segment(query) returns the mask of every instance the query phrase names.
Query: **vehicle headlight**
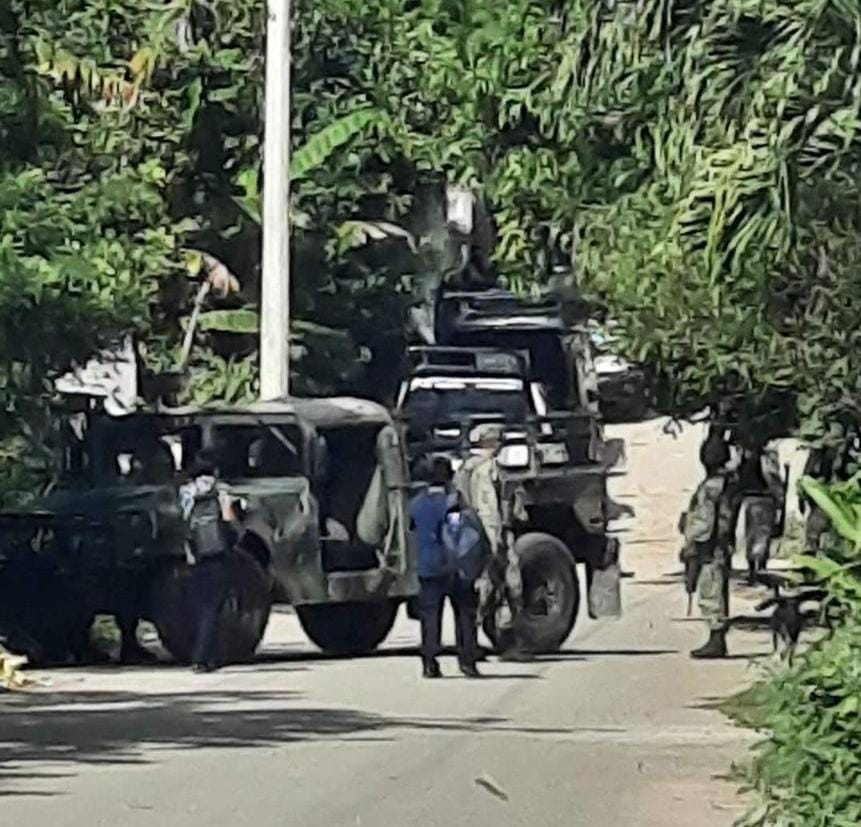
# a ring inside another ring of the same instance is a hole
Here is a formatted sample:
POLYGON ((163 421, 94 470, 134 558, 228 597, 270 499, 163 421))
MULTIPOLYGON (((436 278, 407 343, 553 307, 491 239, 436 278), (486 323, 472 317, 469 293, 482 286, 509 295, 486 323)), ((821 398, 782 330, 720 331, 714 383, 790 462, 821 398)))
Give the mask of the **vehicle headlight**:
POLYGON ((506 468, 524 468, 529 466, 530 458, 529 445, 506 445, 501 448, 497 460, 499 465, 506 468))
POLYGON ((548 443, 546 444, 541 444, 537 447, 539 454, 541 463, 545 465, 561 465, 569 462, 569 455, 567 447, 564 443, 548 443))
POLYGON ((440 439, 458 439, 461 435, 461 430, 457 428, 434 428, 433 433, 434 437, 440 439))

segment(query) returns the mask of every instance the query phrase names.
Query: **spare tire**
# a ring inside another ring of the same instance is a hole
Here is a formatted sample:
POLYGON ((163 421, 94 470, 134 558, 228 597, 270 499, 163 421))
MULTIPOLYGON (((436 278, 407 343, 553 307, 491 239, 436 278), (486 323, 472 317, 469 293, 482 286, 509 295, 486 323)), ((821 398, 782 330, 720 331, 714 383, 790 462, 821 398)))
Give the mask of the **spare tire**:
MULTIPOLYGON (((515 620, 514 634, 526 649, 537 654, 556 652, 572 633, 580 603, 580 589, 573 558, 565 544, 552 535, 541 533, 527 533, 516 540, 515 548, 520 564, 523 587, 523 610, 515 620)), ((483 629, 496 647, 500 641, 493 618, 487 618, 483 629)))
POLYGON ((356 655, 372 651, 384 641, 394 624, 397 612, 398 602, 391 600, 355 602, 298 606, 296 610, 301 625, 311 641, 326 653, 343 655, 356 655))
MULTIPOLYGON (((225 558, 227 582, 227 596, 220 615, 217 659, 220 664, 248 662, 253 656, 266 629, 272 604, 272 580, 269 574, 254 557, 240 550, 235 550, 225 558)), ((197 628, 194 601, 190 592, 191 567, 183 561, 172 561, 155 577, 149 601, 151 619, 158 631, 163 646, 179 662, 188 664, 191 660, 197 628)))

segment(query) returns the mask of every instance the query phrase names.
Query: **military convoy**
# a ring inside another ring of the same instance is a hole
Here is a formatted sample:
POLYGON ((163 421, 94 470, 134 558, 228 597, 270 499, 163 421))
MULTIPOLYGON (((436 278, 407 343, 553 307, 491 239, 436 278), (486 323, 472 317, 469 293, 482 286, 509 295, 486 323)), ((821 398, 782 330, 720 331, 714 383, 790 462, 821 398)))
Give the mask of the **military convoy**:
MULTIPOLYGON (((605 441, 600 423, 598 382, 588 329, 571 321, 561 300, 552 295, 529 301, 505 292, 472 265, 469 240, 461 242, 461 272, 433 292, 432 320, 423 344, 410 350, 411 365, 391 415, 380 405, 359 398, 293 399, 228 408, 176 409, 161 404, 120 417, 92 408, 71 418, 65 430, 59 486, 30 510, 0 515, 0 639, 42 661, 80 653, 94 614, 107 612, 151 619, 166 649, 179 661, 189 661, 193 634, 185 528, 175 494, 199 448, 214 450, 238 517, 229 568, 230 594, 222 613, 220 657, 232 661, 250 658, 262 637, 273 604, 291 604, 309 638, 325 652, 353 654, 372 650, 388 636, 400 605, 418 594, 418 581, 407 513, 412 490, 408 463, 419 455, 445 454, 458 464, 469 455, 474 424, 499 422, 503 445, 498 458, 503 521, 521 560, 525 605, 520 629, 534 651, 552 651, 564 643, 576 620, 581 600, 577 563, 584 563, 591 616, 619 614, 619 543, 609 535, 607 480, 623 449, 619 441, 605 441), (34 610, 49 601, 49 611, 34 610)), ((471 220, 451 234, 470 234, 471 220)), ((494 640, 493 620, 487 620, 484 631, 494 640)))
MULTIPOLYGON (((273 603, 291 604, 309 638, 325 652, 353 654, 372 650, 388 636, 400 604, 417 595, 418 585, 407 515, 410 488, 408 461, 420 454, 444 453, 458 463, 469 454, 472 425, 496 421, 504 427, 499 464, 504 520, 517 544, 524 585, 523 633, 537 652, 561 647, 575 623, 581 600, 576 564, 585 563, 591 616, 619 614, 618 542, 608 536, 607 478, 620 446, 603 440, 586 333, 566 328, 555 300, 527 303, 499 290, 443 292, 437 307, 436 330, 443 344, 410 349, 412 367, 402 386, 393 417, 380 405, 361 399, 290 399, 235 408, 174 409, 161 407, 120 417, 94 412, 75 416, 76 427, 66 427, 59 486, 30 510, 2 515, 0 592, 16 572, 33 571, 61 586, 49 620, 14 608, 14 598, 0 608, 0 633, 39 660, 58 658, 86 633, 94 613, 121 610, 124 600, 156 625, 164 647, 179 661, 189 661, 193 631, 184 528, 175 494, 198 448, 213 449, 239 517, 230 569, 231 592, 222 616, 220 655, 232 661, 250 658, 263 635, 273 603)), ((484 628, 493 641, 496 635, 491 621, 484 628)))

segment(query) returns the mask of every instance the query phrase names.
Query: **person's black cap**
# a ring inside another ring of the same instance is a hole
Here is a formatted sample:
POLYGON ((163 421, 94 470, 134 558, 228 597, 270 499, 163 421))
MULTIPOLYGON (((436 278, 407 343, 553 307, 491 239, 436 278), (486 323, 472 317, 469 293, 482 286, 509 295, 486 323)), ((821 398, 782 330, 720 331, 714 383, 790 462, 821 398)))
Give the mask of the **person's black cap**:
POLYGON ((447 485, 453 478, 453 471, 451 461, 446 457, 442 456, 438 456, 433 458, 430 477, 430 483, 433 485, 447 485))

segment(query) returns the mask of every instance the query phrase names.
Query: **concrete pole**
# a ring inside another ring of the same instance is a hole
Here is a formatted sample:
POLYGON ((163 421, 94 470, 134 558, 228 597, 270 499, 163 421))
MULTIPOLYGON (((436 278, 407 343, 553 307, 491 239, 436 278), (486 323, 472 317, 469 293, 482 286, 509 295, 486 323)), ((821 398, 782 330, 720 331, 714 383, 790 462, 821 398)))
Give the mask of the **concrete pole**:
POLYGON ((290 113, 290 0, 267 0, 268 14, 266 49, 265 97, 264 173, 262 244, 262 278, 260 308, 260 395, 264 401, 288 396, 289 391, 289 329, 290 271, 289 250, 290 238, 289 213, 290 113))

